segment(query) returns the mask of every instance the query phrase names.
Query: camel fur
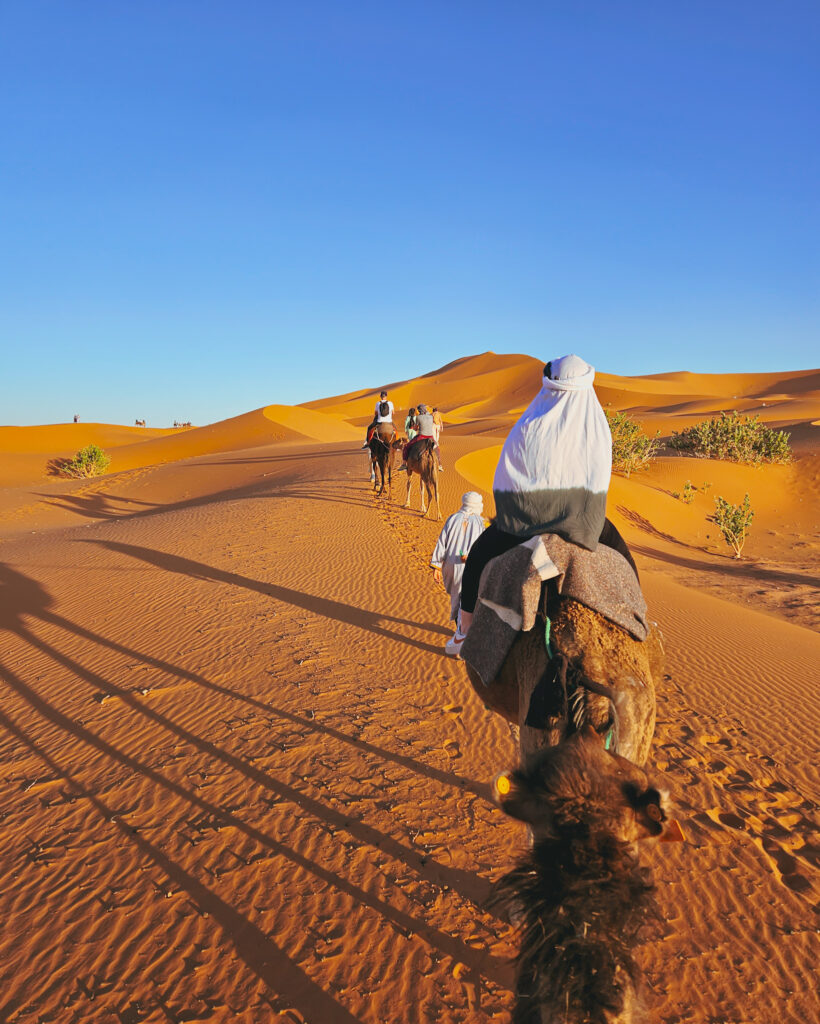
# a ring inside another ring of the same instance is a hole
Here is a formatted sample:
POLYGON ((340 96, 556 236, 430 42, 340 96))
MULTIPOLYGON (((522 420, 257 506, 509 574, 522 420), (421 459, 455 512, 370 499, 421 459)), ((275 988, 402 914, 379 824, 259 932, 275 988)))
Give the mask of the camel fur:
POLYGON ((561 744, 583 721, 591 724, 603 734, 611 732, 615 751, 640 766, 646 763, 655 725, 655 681, 663 672, 663 648, 657 628, 653 626, 646 641, 635 641, 627 632, 580 603, 563 597, 550 604, 550 644, 554 655, 560 659, 560 673, 550 662, 546 651, 545 621, 540 615, 533 629, 519 634, 495 681, 487 687, 467 664, 467 672, 474 689, 486 705, 520 728, 521 759, 524 764, 543 749, 561 744), (531 712, 534 699, 544 713, 538 721, 531 712))
POLYGON ((493 794, 503 812, 529 824, 534 843, 518 865, 500 881, 497 900, 504 902, 521 935, 517 961, 516 1005, 512 1024, 638 1024, 647 1020, 642 1010, 633 952, 647 919, 655 914, 651 871, 641 863, 641 853, 665 832, 669 800, 645 771, 623 757, 606 751, 594 727, 588 725, 558 746, 543 750, 529 765, 497 778, 493 794))

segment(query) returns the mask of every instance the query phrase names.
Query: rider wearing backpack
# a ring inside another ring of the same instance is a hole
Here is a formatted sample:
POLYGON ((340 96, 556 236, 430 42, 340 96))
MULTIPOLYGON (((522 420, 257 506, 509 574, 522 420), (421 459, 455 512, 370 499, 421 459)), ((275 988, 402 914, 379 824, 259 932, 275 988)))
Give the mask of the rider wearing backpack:
POLYGON ((378 423, 390 423, 393 427, 393 431, 395 435, 395 428, 393 424, 393 419, 394 407, 392 401, 388 401, 388 396, 386 391, 381 391, 379 400, 376 404, 374 412, 374 418, 367 429, 366 440, 361 449, 367 449, 373 432, 378 423))

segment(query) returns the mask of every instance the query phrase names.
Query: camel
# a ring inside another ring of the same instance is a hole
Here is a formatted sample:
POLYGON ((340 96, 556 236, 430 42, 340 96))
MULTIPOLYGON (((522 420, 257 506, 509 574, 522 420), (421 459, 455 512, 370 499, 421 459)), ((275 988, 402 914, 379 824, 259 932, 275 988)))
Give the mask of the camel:
POLYGON ((422 515, 426 517, 428 510, 432 509, 433 497, 435 500, 438 520, 442 519, 440 509, 438 487, 438 471, 437 458, 435 452, 435 442, 429 437, 412 442, 408 450, 405 464, 407 475, 407 493, 404 507, 409 509, 410 505, 413 474, 418 474, 420 483, 421 507, 422 515))
POLYGON ((519 634, 494 684, 485 687, 477 673, 467 664, 468 678, 485 705, 519 727, 520 757, 525 765, 544 749, 564 742, 582 722, 590 722, 608 741, 611 749, 641 767, 647 759, 655 725, 655 681, 663 672, 663 648, 656 626, 644 642, 635 641, 625 631, 575 600, 549 598, 550 642, 554 657, 550 661, 545 644, 545 620, 539 617, 533 630, 519 634))
POLYGON ((390 422, 376 424, 369 441, 371 464, 371 479, 374 485, 374 490, 378 490, 378 496, 381 497, 385 490, 385 475, 387 479, 388 500, 392 499, 392 469, 395 449, 397 444, 395 427, 390 422), (378 467, 381 480, 380 488, 376 473, 378 467))
POLYGON ((645 1020, 638 991, 638 970, 632 954, 646 920, 654 910, 652 873, 639 859, 644 849, 670 830, 668 799, 645 771, 619 755, 606 751, 595 728, 589 723, 561 744, 544 750, 525 768, 497 777, 493 797, 505 813, 529 824, 534 842, 524 858, 499 882, 497 901, 504 902, 522 937, 518 955, 514 1024, 637 1024, 645 1020))
POLYGON ((548 582, 542 594, 542 611, 531 630, 519 634, 496 679, 488 688, 467 663, 469 680, 486 705, 519 727, 520 769, 496 779, 495 796, 503 811, 529 824, 533 844, 527 856, 500 884, 521 931, 515 1024, 638 1024, 641 1019, 632 951, 651 904, 652 885, 648 870, 638 862, 643 841, 664 832, 665 800, 644 770, 655 725, 655 681, 663 671, 662 643, 655 627, 643 643, 581 603, 558 595, 548 582), (547 615, 549 623, 549 654, 547 650, 547 615))
POLYGON ((135 426, 141 427, 145 427, 146 425, 146 421, 137 419, 135 421, 135 426))

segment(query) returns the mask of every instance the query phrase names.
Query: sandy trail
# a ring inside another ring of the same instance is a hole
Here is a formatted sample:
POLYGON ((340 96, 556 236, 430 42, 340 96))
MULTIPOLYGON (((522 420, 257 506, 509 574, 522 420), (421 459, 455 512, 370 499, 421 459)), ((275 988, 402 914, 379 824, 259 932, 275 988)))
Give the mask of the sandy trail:
MULTIPOLYGON (((487 783, 514 755, 509 730, 473 697, 462 666, 442 657, 448 600, 431 585, 427 563, 439 526, 369 494, 362 453, 341 445, 277 444, 109 478, 87 501, 64 503, 42 532, 24 534, 12 520, 2 540, 2 815, 2 1020, 17 1022, 245 1021, 254 1024, 508 1020, 511 930, 485 909, 491 880, 509 865, 524 836, 487 801, 487 783)), ((654 1020, 676 1023, 808 1021, 815 1012, 818 799, 816 689, 820 642, 809 630, 686 588, 641 555, 647 597, 665 635, 669 657, 653 759, 681 805, 690 843, 663 847, 656 860, 662 920, 643 953, 654 1020)), ((468 482, 452 469, 455 458, 486 442, 458 438, 445 445, 444 512, 452 511, 468 482)))

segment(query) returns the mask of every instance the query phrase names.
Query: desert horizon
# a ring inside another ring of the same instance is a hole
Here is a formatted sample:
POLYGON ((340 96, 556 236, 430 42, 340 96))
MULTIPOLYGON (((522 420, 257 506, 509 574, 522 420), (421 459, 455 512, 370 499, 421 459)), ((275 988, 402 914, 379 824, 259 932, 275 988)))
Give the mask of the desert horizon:
MULTIPOLYGON (((475 694, 462 663, 442 653, 451 629, 447 594, 431 578, 429 561, 441 524, 420 514, 417 489, 408 510, 403 475, 393 472, 391 496, 374 493, 362 441, 381 387, 388 389, 400 431, 408 408, 423 402, 443 413, 441 503, 444 518, 458 509, 462 492, 476 490, 493 516, 492 476, 504 437, 541 386, 542 359, 486 352, 455 360, 422 376, 293 405, 271 404, 217 422, 178 430, 84 422, 0 428, 0 572, 2 576, 2 878, 4 991, 0 1016, 12 1024, 46 1021, 237 1021, 300 1024, 508 1021, 513 1005, 515 929, 489 901, 493 884, 526 848, 525 828, 503 815, 490 796, 492 779, 518 761, 513 732, 475 694), (86 444, 98 444, 112 459, 105 474, 84 480, 56 476, 58 465, 86 444)), ((626 413, 662 445, 647 467, 612 477, 606 510, 635 557, 651 620, 660 628, 667 664, 657 687, 658 718, 648 766, 671 794, 687 842, 658 846, 651 854, 660 912, 638 953, 651 1019, 671 1023, 809 1021, 816 1010, 817 909, 820 904, 817 773, 820 543, 820 369, 776 373, 596 375, 595 388, 605 409, 626 413), (732 410, 791 434, 791 462, 755 466, 678 454, 667 445, 672 433, 732 410), (755 514, 741 558, 734 558, 713 520, 716 495, 738 503, 748 493, 755 514)))

